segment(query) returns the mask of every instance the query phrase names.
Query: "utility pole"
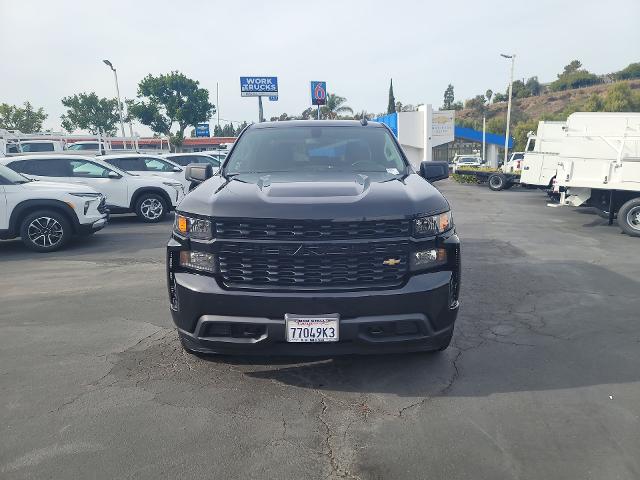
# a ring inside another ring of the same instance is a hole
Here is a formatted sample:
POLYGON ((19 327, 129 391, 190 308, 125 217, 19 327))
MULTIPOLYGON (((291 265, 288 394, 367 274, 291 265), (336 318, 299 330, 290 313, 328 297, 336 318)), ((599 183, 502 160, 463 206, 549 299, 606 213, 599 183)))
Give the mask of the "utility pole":
POLYGON ((104 63, 113 71, 115 80, 117 97, 117 102, 119 114, 121 128, 121 132, 123 139, 123 143, 126 136, 125 132, 122 108, 120 96, 117 74, 116 70, 112 64, 109 60, 103 60, 104 63))
POLYGON ((483 115, 483 122, 482 143, 482 159, 483 163, 486 163, 486 115, 483 115))
POLYGON ((219 96, 219 85, 217 81, 216 83, 216 104, 217 120, 217 124, 219 130, 220 128, 220 115, 219 96))
POLYGON ((502 54, 500 55, 504 58, 511 59, 511 65, 510 80, 508 94, 508 105, 506 125, 506 131, 504 152, 503 169, 506 166, 508 157, 508 148, 510 129, 511 103, 512 105, 512 90, 514 71, 514 64, 516 55, 514 54, 510 55, 502 54))

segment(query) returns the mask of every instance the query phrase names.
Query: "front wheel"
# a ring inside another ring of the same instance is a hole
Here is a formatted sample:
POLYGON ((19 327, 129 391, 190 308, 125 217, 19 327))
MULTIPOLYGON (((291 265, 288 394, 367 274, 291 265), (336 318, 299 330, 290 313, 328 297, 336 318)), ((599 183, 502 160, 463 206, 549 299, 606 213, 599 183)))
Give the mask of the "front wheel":
POLYGON ((34 251, 43 253, 57 250, 63 247, 70 239, 72 235, 72 228, 70 223, 65 216, 55 211, 47 210, 33 212, 23 219, 20 228, 20 235, 25 246, 34 251))
POLYGON ((507 180, 503 174, 495 173, 490 176, 488 180, 489 188, 493 191, 500 191, 506 188, 507 180))
POLYGON ((152 193, 142 194, 136 202, 135 209, 136 214, 143 222, 150 223, 156 223, 161 221, 167 213, 168 208, 165 200, 161 195, 152 193))
POLYGON ((640 198, 635 198, 624 203, 618 212, 618 223, 623 232, 631 236, 640 237, 640 198))

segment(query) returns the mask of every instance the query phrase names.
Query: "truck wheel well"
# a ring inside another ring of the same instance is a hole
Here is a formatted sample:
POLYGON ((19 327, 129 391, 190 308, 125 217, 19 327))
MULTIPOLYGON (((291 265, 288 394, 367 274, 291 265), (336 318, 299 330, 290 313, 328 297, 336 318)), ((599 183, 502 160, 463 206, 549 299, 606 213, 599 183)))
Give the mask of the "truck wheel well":
POLYGON ((147 187, 142 187, 134 192, 134 194, 132 197, 130 205, 131 210, 134 210, 137 202, 141 195, 149 193, 158 194, 164 199, 167 204, 167 208, 170 209, 172 208, 172 201, 168 193, 161 188, 147 187))
POLYGON ((10 232, 16 236, 19 232, 21 223, 27 215, 39 210, 50 210, 61 214, 68 220, 75 234, 77 231, 78 220, 75 214, 71 208, 63 202, 55 200, 28 200, 17 205, 14 209, 11 215, 9 225, 10 232))

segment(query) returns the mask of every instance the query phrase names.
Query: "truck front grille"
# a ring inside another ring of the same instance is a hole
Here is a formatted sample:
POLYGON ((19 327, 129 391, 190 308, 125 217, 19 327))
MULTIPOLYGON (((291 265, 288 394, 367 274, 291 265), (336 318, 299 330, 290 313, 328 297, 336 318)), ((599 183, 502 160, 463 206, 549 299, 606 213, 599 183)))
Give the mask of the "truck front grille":
POLYGON ((215 221, 215 238, 231 239, 302 240, 319 240, 358 239, 405 237, 409 237, 411 233, 411 221, 403 219, 394 220, 360 221, 347 222, 343 221, 282 220, 239 219, 220 219, 215 221))
POLYGON ((377 286, 395 286, 401 284, 408 271, 409 241, 386 243, 358 243, 348 244, 338 243, 294 244, 222 243, 218 255, 219 269, 224 283, 229 287, 272 287, 316 289, 335 288, 353 288, 377 286))

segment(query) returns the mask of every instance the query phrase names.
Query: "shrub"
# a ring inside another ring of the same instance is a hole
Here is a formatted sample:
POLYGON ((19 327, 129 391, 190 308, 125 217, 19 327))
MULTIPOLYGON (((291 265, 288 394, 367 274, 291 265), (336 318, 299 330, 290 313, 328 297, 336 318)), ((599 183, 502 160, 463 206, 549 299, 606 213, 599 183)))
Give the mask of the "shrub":
POLYGON ((615 74, 615 78, 618 80, 626 80, 631 79, 640 78, 640 62, 632 63, 622 70, 615 74))

